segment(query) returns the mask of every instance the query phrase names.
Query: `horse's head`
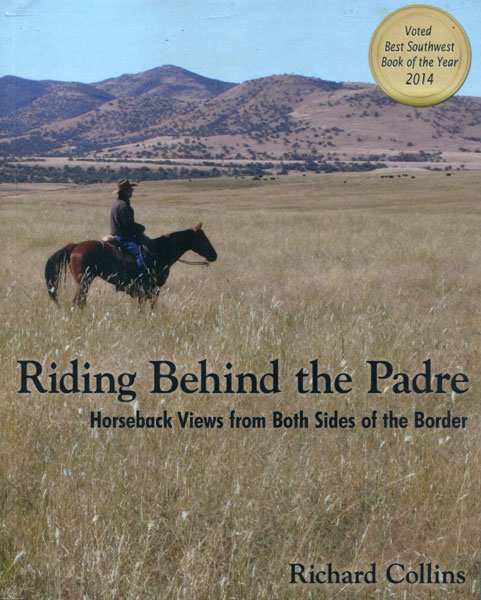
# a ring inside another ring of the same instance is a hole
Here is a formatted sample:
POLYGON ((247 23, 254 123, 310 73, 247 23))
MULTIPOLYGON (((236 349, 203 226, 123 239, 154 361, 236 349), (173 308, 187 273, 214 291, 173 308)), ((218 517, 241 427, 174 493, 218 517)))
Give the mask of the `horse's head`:
POLYGON ((217 253, 202 229, 202 223, 200 223, 193 228, 193 230, 195 233, 193 244, 191 249, 198 254, 204 258, 209 262, 214 262, 217 258, 217 253))

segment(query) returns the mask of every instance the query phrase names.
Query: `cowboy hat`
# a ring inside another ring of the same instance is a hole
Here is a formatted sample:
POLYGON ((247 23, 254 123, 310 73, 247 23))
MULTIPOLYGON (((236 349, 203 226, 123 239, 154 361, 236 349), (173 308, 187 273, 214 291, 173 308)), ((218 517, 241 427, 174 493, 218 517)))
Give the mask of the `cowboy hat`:
POLYGON ((123 191, 124 190, 135 187, 138 184, 132 183, 127 179, 122 179, 117 182, 117 192, 123 191))

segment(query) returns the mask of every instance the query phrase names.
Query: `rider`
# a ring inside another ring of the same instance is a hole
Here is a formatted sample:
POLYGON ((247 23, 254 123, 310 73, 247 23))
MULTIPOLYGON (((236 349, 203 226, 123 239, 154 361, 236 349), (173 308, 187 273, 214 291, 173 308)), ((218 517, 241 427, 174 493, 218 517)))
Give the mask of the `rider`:
POLYGON ((148 275, 145 263, 145 253, 142 248, 141 244, 145 227, 140 224, 135 222, 133 209, 130 203, 130 199, 133 193, 133 188, 137 185, 132 183, 127 179, 120 179, 117 184, 117 194, 118 198, 112 207, 110 216, 111 234, 121 245, 124 249, 135 257, 137 266, 136 273, 140 280, 148 279, 148 275))

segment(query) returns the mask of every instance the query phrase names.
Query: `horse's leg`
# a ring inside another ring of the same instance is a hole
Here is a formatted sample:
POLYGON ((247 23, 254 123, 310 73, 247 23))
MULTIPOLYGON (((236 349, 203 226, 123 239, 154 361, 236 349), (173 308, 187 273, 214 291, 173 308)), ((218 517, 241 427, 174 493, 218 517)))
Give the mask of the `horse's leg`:
POLYGON ((140 287, 137 292, 138 307, 140 311, 141 308, 142 309, 147 297, 146 291, 142 288, 140 287))
POLYGON ((89 271, 88 269, 82 276, 78 285, 77 291, 74 298, 74 305, 79 308, 84 308, 86 301, 89 288, 94 278, 89 271))
POLYGON ((74 299, 73 304, 78 308, 83 308, 86 303, 87 294, 90 286, 95 276, 92 271, 92 267, 83 265, 85 261, 83 255, 72 253, 70 264, 72 274, 78 287, 74 299))
POLYGON ((151 309, 154 310, 156 309, 157 301, 158 301, 160 288, 157 287, 153 289, 151 293, 150 298, 151 309))
POLYGON ((158 288, 153 284, 149 273, 143 273, 139 279, 136 283, 137 287, 137 294, 139 309, 143 306, 144 302, 148 300, 152 302, 157 293, 158 288))

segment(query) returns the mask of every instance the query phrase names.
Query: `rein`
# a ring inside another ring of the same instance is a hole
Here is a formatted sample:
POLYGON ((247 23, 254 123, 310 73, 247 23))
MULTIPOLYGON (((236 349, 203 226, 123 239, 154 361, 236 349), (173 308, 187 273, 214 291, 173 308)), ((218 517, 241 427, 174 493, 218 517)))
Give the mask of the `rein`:
POLYGON ((183 259, 178 259, 177 263, 178 262, 181 262, 185 264, 196 266, 204 266, 208 267, 209 266, 209 262, 207 261, 190 261, 183 259))

